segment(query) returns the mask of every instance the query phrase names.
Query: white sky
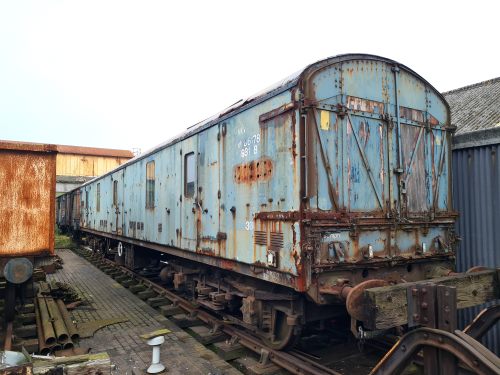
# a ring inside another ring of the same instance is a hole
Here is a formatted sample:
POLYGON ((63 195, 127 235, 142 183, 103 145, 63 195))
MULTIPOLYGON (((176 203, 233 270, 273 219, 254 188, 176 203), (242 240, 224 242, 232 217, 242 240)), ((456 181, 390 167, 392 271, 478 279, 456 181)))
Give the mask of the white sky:
POLYGON ((145 151, 233 103, 258 91, 314 61, 341 53, 355 52, 376 54, 396 60, 410 67, 441 91, 448 90, 500 76, 500 2, 494 1, 359 1, 255 1, 34 1, 0 0, 0 139, 131 149, 137 147, 145 151))

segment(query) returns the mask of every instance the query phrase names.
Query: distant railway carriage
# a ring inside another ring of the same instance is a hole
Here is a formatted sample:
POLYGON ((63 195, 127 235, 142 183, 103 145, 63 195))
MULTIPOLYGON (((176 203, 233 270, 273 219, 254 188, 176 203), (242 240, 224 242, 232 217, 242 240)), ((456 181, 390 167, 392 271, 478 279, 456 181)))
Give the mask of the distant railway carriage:
POLYGON ((452 130, 448 105, 438 91, 412 70, 392 60, 371 55, 351 54, 337 56, 312 64, 268 89, 243 101, 192 127, 186 132, 60 198, 73 202, 70 227, 87 236, 96 247, 104 250, 119 247, 122 260, 131 268, 146 265, 151 258, 161 257, 169 263, 161 273, 178 288, 195 282, 199 302, 212 309, 233 309, 240 324, 253 327, 258 334, 277 349, 287 345, 306 323, 337 316, 345 310, 366 329, 383 328, 362 301, 363 290, 377 286, 428 279, 450 273, 454 266, 455 235, 453 229, 456 216, 451 204, 450 163, 450 139, 452 130))
POLYGON ((16 285, 24 285, 31 277, 33 266, 33 260, 38 256, 53 254, 54 249, 56 164, 56 149, 54 145, 26 143, 7 141, 0 141, 0 276, 8 281, 6 294, 7 302, 6 318, 12 318, 16 285))

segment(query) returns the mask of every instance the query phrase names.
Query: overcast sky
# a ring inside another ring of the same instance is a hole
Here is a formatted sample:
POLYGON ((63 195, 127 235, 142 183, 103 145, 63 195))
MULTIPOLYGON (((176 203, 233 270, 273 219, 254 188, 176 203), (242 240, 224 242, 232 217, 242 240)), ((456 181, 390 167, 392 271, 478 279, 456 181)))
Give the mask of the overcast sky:
POLYGON ((499 1, 413 1, 255 1, 103 1, 0 1, 0 139, 129 149, 140 148, 144 151, 237 101, 258 91, 314 61, 337 54, 355 52, 376 54, 396 60, 408 66, 424 77, 441 92, 500 76, 499 1))

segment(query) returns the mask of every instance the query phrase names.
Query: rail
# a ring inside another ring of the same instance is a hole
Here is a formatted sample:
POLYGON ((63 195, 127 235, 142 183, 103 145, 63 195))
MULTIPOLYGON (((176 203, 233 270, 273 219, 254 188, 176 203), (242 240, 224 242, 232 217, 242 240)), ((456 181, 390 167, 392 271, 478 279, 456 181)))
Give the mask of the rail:
POLYGON ((225 333, 232 338, 231 342, 238 342, 238 343, 259 355, 265 355, 271 362, 293 374, 300 375, 342 375, 337 372, 311 360, 293 354, 285 351, 275 350, 265 345, 261 340, 229 323, 214 316, 208 312, 199 308, 188 300, 168 290, 164 287, 140 275, 125 267, 121 266, 110 260, 99 256, 99 261, 107 265, 115 268, 153 290, 160 296, 167 298, 175 305, 187 312, 190 316, 195 317, 225 333))
MULTIPOLYGON (((500 359, 477 341, 500 319, 500 305, 492 306, 482 311, 464 331, 456 330, 457 290, 455 286, 436 284, 430 280, 423 283, 412 283, 407 286, 407 307, 409 332, 400 338, 372 370, 369 375, 391 375, 400 373, 412 362, 423 364, 425 375, 453 374, 461 367, 480 375, 500 374, 500 359), (423 357, 418 353, 423 352, 423 357)), ((237 327, 228 319, 224 319, 224 314, 216 316, 159 284, 98 254, 91 253, 90 260, 103 269, 112 268, 152 290, 160 296, 165 297, 192 317, 196 318, 211 326, 214 331, 223 332, 231 338, 230 342, 238 343, 259 355, 266 361, 270 361, 293 374, 302 375, 341 375, 340 373, 321 364, 295 350, 286 351, 273 349, 249 332, 237 327)))

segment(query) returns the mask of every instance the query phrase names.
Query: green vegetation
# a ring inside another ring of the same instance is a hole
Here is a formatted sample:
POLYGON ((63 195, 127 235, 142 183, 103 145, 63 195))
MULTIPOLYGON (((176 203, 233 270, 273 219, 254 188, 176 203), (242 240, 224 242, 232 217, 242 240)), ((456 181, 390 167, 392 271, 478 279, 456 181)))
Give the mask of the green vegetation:
POLYGON ((77 248, 77 245, 70 236, 67 235, 62 233, 57 229, 56 228, 55 237, 55 249, 72 249, 77 248))

